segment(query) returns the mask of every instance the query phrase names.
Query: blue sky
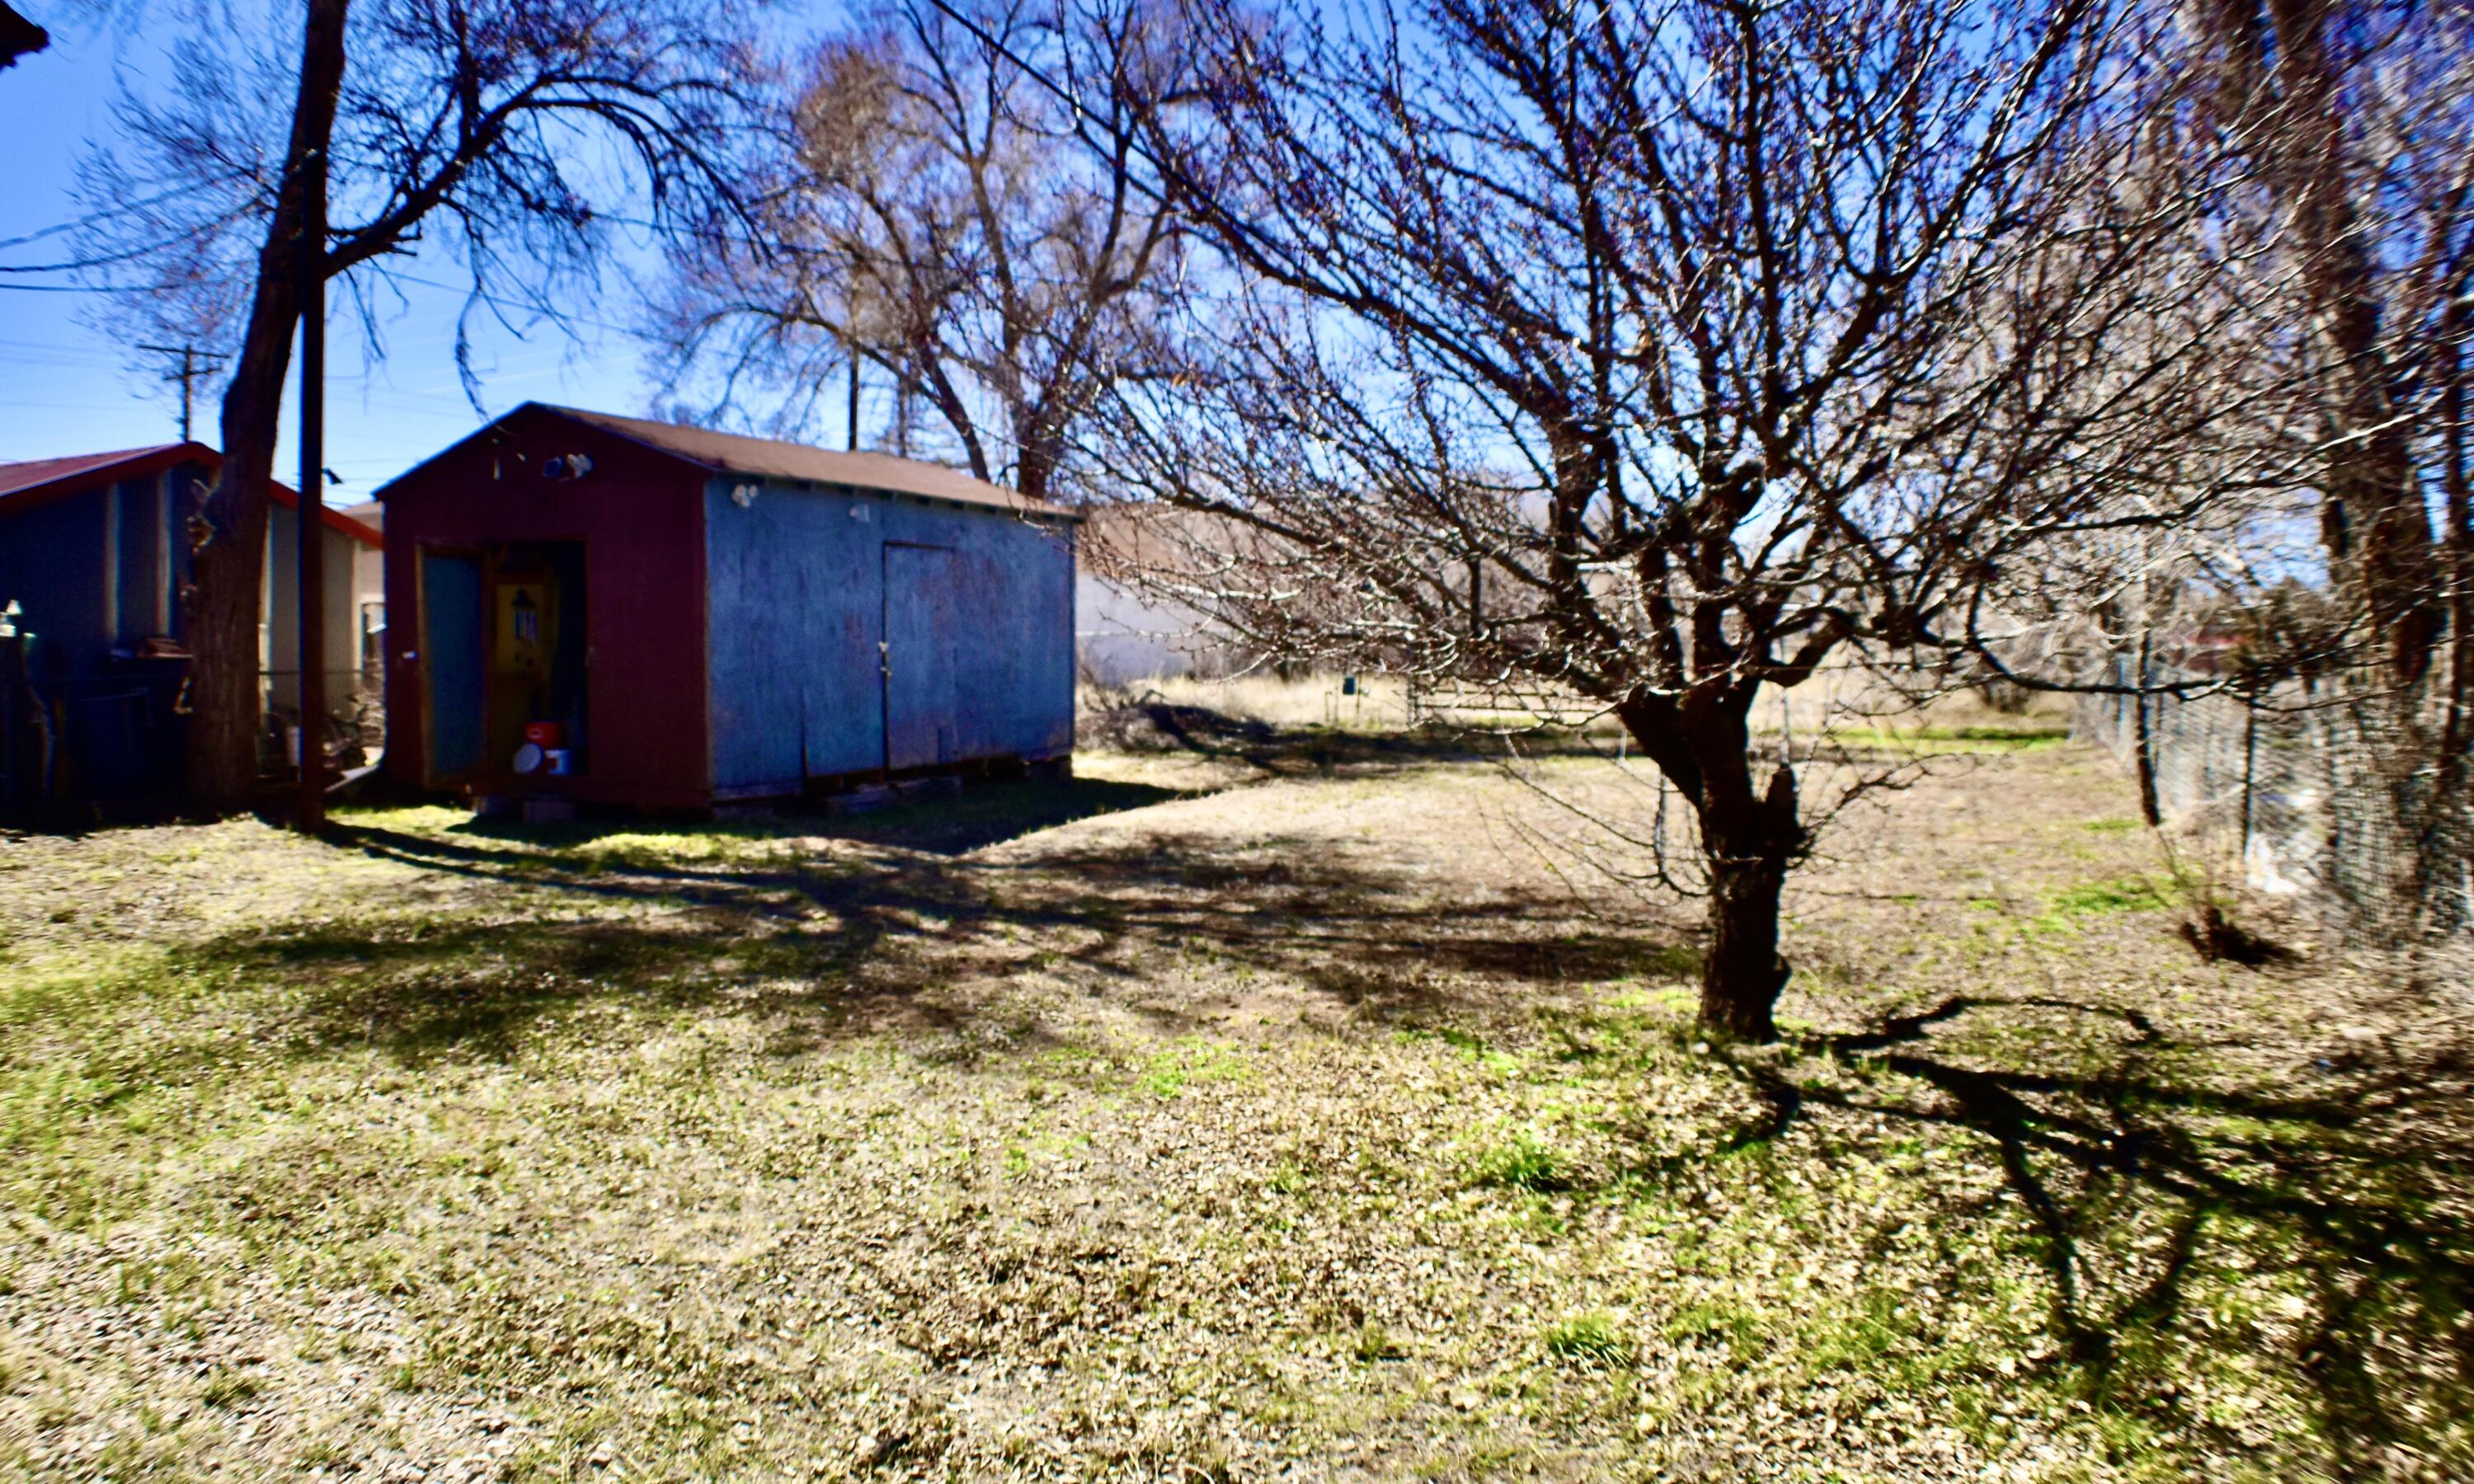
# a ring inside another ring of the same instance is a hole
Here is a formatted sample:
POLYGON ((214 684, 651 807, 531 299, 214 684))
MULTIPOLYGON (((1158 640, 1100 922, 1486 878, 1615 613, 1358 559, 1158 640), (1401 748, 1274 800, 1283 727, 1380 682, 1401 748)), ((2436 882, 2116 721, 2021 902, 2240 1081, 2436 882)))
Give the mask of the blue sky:
MULTIPOLYGON (((112 338, 79 322, 83 294, 12 288, 34 280, 65 288, 66 279, 0 278, 0 463, 169 442, 178 436, 178 392, 158 378, 167 358, 140 371, 112 338)), ((56 0, 14 0, 21 12, 53 29, 54 45, 0 74, 0 238, 12 239, 65 222, 80 214, 70 189, 79 155, 109 130, 115 64, 146 70, 159 53, 160 41, 86 20, 91 9, 56 0)), ((461 296, 449 290, 407 288, 410 305, 385 319, 385 364, 368 364, 353 327, 339 322, 329 335, 327 463, 347 481, 328 494, 336 503, 356 503, 391 476, 472 430, 480 420, 459 381, 451 347, 461 296)), ((493 415, 530 398, 632 414, 646 410, 656 395, 635 343, 609 325, 584 323, 574 337, 546 324, 521 338, 489 324, 476 335, 483 404, 493 415)), ((0 263, 58 261, 65 245, 57 237, 0 252, 0 263)), ((632 301, 626 263, 606 273, 605 297, 614 305, 632 301)), ((292 476, 292 387, 288 387, 279 477, 292 476)), ((456 280, 453 264, 414 262, 409 273, 445 283, 456 280)), ((212 388, 198 409, 197 437, 216 442, 212 388)), ((590 321, 599 306, 585 304, 577 312, 590 321)))

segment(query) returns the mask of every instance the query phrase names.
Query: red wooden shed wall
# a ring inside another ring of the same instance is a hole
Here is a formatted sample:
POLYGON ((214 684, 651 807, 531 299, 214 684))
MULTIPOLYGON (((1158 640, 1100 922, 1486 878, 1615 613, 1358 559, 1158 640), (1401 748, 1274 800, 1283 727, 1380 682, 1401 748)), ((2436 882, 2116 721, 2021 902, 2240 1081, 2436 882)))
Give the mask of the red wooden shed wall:
POLYGON ((701 807, 711 797, 706 696, 705 470, 571 419, 520 412, 399 480, 383 491, 389 653, 386 658, 389 775, 419 786, 424 776, 420 665, 402 658, 421 644, 417 554, 423 546, 580 539, 586 543, 588 744, 584 773, 556 791, 571 797, 650 807, 701 807), (578 481, 551 481, 540 474, 546 459, 583 452, 594 467, 578 481))

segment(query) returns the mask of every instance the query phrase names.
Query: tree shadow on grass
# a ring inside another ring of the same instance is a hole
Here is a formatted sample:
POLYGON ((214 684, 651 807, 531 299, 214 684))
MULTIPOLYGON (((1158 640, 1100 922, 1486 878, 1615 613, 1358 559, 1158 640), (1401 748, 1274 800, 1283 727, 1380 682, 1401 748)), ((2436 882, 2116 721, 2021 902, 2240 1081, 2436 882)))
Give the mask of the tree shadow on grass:
POLYGON ((1506 898, 1439 903, 1426 882, 1321 842, 1260 836, 1233 856, 1229 840, 1209 834, 1152 833, 1131 842, 1063 841, 1057 849, 985 860, 872 843, 807 855, 792 846, 743 859, 684 860, 593 848, 613 834, 574 830, 560 849, 544 849, 538 831, 505 839, 464 829, 438 836, 364 825, 334 829, 338 846, 425 870, 521 889, 515 915, 491 912, 489 896, 440 920, 336 921, 228 935, 183 954, 198 968, 291 986, 281 1034, 307 1053, 369 1044, 400 1061, 521 1055, 544 1019, 590 1003, 667 1013, 702 1007, 756 1014, 777 1026, 786 1043, 809 1044, 889 1029, 966 1033, 1009 984, 1033 975, 1119 991, 1147 1017, 1170 1031, 1212 1026, 1235 986, 1273 973, 1333 1012, 1390 1020, 1458 1017, 1552 986, 1611 980, 1669 968, 1680 952, 1669 934, 1576 927, 1556 906, 1506 898), (1200 976, 1161 971, 1173 961, 1204 966, 1200 976))
POLYGON ((1518 736, 1520 751, 1528 755, 1605 755, 1585 731, 1560 725, 1518 728, 1509 733, 1487 727, 1432 719, 1408 728, 1346 725, 1272 725, 1256 719, 1234 717, 1204 706, 1166 702, 1152 697, 1083 716, 1080 730, 1084 743, 1136 754, 1187 754, 1244 763, 1267 777, 1302 777, 1338 774, 1377 775, 1443 762, 1499 761, 1504 757, 1507 736, 1518 736))
MULTIPOLYGON (((634 842, 636 854, 650 857, 646 839, 698 839, 745 842, 808 838, 861 841, 946 855, 959 855, 1074 821, 1202 796, 1207 792, 1105 778, 981 782, 861 813, 833 812, 806 803, 786 803, 772 811, 720 822, 650 818, 631 813, 543 824, 477 817, 448 829, 455 837, 521 844, 559 853, 575 868, 594 869, 601 860, 591 849, 600 841, 634 842)), ((337 832, 347 844, 370 831, 346 824, 337 832)))
POLYGON ((2195 1275, 2229 1250, 2242 1253, 2240 1272, 2282 1280, 2309 1293, 2298 1344, 2283 1358, 2309 1392, 2337 1478, 2389 1478, 2392 1463, 2467 1447, 2462 1428, 2474 1389, 2474 1227, 2466 1221, 2474 1182, 2462 1053, 2444 1050, 2365 1073, 2322 1066, 2272 1089, 2231 1085, 2137 1011, 2046 996, 1965 995, 1862 1034, 1808 1039, 1786 1063, 1736 1060, 1771 1112, 1741 1142, 1779 1137, 1806 1106, 1828 1106, 1974 1131, 1993 1142, 2006 1187, 2026 1209, 2050 1284, 2052 1329, 2091 1388, 2107 1401, 2242 1450, 2241 1430, 2176 1387, 2175 1356, 2195 1275), (2102 1024, 2068 1071, 2023 1069, 1962 1033, 2020 1012, 2102 1024))

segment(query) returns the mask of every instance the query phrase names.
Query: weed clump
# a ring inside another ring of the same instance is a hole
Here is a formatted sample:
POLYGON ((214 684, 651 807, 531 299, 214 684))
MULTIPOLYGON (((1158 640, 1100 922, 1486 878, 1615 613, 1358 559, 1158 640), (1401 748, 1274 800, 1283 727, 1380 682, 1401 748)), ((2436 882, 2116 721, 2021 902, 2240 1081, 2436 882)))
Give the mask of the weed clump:
POLYGON ((1598 1313, 1581 1315, 1553 1325, 1544 1331, 1543 1342, 1549 1354, 1564 1360, 1602 1366, 1628 1366, 1634 1357, 1633 1346, 1620 1333, 1611 1317, 1598 1313))
POLYGON ((1534 1193, 1553 1193, 1569 1187, 1553 1153, 1532 1133, 1523 1130, 1505 1143, 1484 1152, 1475 1162, 1474 1173, 1477 1184, 1502 1188, 1525 1190, 1534 1193))
POLYGON ((2251 969, 2291 960, 2294 956, 2286 947, 2250 930, 2234 921, 2219 902, 2205 901, 2177 926, 2180 934, 2205 963, 2227 962, 2251 969))
POLYGON ((1378 1322, 1369 1320, 1359 1328, 1352 1342, 1351 1352, 1358 1361, 1369 1364, 1402 1358, 1405 1352, 1388 1329, 1378 1322))

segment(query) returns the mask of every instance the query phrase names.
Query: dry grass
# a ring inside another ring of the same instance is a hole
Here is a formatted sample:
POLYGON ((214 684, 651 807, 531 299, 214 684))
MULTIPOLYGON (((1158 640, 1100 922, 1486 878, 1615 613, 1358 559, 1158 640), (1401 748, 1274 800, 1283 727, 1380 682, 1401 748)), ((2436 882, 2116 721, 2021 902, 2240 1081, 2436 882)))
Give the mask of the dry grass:
MULTIPOLYGON (((819 823, 485 830, 443 810, 359 814, 327 846, 240 825, 0 844, 0 1474, 85 1478, 1473 1477, 1835 1479, 2463 1477, 2467 1471, 2465 1070, 2440 999, 2320 956, 2265 972, 2201 964, 2171 936, 2173 893, 2116 776, 2092 753, 2042 747, 1924 782, 1809 877, 1793 909, 1795 1044, 1730 1056, 1691 1032, 1689 910, 1656 898, 1576 904, 1524 841, 1542 802, 1489 767, 1402 754, 1088 758, 1070 788, 1001 788, 822 833, 819 823)), ((1602 764, 1540 763, 1557 789, 1620 800, 1602 764)))
MULTIPOLYGON (((1429 692, 1424 703, 1443 711, 1413 715, 1411 686, 1400 676, 1311 674, 1286 680, 1267 671, 1226 678, 1163 677, 1118 686, 1083 686, 1079 708, 1086 721, 1146 706, 1198 710, 1236 723, 1289 730, 1387 733, 1419 721, 1431 730, 1562 733, 1581 719, 1612 746, 1619 729, 1593 705, 1576 700, 1544 715, 1501 699, 1503 709, 1479 692, 1429 692)), ((1847 746, 1929 754, 2056 742, 2070 731, 2068 699, 2050 695, 2036 696, 2023 711, 1997 711, 1970 690, 1953 690, 1917 707, 1856 671, 1833 667, 1790 692, 1765 689, 1751 719, 1756 733, 1807 739, 1833 735, 1847 746)))

